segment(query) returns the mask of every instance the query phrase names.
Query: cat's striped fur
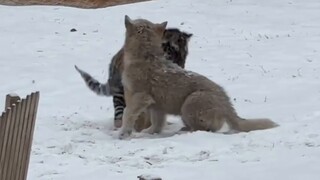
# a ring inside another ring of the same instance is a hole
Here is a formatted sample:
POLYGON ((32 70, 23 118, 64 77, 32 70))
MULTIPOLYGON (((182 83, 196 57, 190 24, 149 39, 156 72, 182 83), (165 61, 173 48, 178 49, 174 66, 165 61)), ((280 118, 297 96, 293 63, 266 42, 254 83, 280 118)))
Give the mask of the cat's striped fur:
MULTIPOLYGON (((113 96, 114 112, 114 121, 115 127, 121 127, 121 123, 124 109, 126 105, 124 97, 124 91, 123 86, 121 80, 121 73, 123 68, 122 64, 123 58, 123 47, 114 55, 109 66, 109 74, 108 81, 103 84, 96 80, 89 74, 75 66, 76 69, 80 74, 84 80, 89 89, 90 89, 98 95, 103 96, 113 96)), ((164 34, 162 47, 165 53, 165 58, 175 63, 184 68, 186 59, 188 54, 188 43, 193 34, 183 32, 176 28, 168 28, 164 34)))

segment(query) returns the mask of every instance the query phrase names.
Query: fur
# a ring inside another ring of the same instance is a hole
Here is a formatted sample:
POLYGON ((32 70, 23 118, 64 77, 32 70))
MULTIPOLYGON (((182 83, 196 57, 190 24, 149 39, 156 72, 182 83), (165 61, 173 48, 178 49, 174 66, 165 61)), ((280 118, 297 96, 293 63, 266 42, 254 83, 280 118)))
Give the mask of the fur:
MULTIPOLYGON (((102 96, 113 96, 114 114, 114 124, 116 128, 121 127, 122 121, 123 111, 126 106, 123 87, 121 80, 121 73, 123 70, 123 48, 121 48, 113 57, 109 66, 109 75, 107 83, 102 84, 98 80, 94 79, 91 75, 86 72, 75 66, 76 69, 80 74, 84 80, 88 88, 96 94, 102 96)), ((166 60, 171 61, 175 63, 184 68, 186 60, 188 53, 188 43, 193 34, 181 31, 176 28, 167 28, 164 33, 161 44, 162 48, 165 51, 164 56, 166 60)), ((143 115, 142 115, 136 123, 135 130, 139 131, 150 126, 150 123, 144 122, 149 120, 144 120, 143 115)))
POLYGON ((161 47, 161 38, 168 22, 157 24, 144 19, 131 20, 128 16, 125 16, 125 21, 126 33, 124 49, 124 68, 122 74, 122 81, 127 99, 127 105, 124 112, 122 127, 118 138, 122 139, 128 137, 132 132, 135 121, 142 112, 150 112, 152 125, 143 131, 149 133, 157 133, 161 132, 167 114, 176 115, 180 116, 187 128, 193 131, 202 130, 215 132, 221 129, 226 122, 231 131, 247 131, 272 128, 278 125, 269 119, 257 120, 242 120, 237 114, 228 96, 223 88, 206 77, 194 72, 185 70, 172 62, 166 61, 163 57, 164 53, 161 47))

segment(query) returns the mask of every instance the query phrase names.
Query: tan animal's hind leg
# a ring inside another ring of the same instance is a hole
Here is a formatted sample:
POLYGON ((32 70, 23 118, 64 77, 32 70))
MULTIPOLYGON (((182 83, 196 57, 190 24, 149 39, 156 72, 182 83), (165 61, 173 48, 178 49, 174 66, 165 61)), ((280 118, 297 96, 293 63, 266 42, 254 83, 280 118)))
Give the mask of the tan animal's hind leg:
POLYGON ((194 131, 199 130, 208 131, 212 131, 214 132, 220 130, 222 126, 225 121, 225 116, 221 115, 224 114, 219 97, 213 97, 210 93, 206 92, 194 92, 187 97, 181 109, 181 117, 185 125, 189 128, 188 130, 194 131))
POLYGON ((164 125, 166 116, 164 112, 157 110, 153 108, 149 108, 149 110, 151 117, 151 126, 148 128, 143 130, 142 132, 152 134, 156 133, 160 133, 164 125))
POLYGON ((122 139, 126 138, 126 137, 130 136, 133 130, 135 122, 138 118, 150 105, 154 103, 154 101, 150 95, 143 93, 136 93, 132 94, 128 91, 125 91, 125 95, 129 98, 126 98, 127 102, 125 103, 127 103, 126 107, 124 111, 122 127, 120 131, 119 138, 122 139))

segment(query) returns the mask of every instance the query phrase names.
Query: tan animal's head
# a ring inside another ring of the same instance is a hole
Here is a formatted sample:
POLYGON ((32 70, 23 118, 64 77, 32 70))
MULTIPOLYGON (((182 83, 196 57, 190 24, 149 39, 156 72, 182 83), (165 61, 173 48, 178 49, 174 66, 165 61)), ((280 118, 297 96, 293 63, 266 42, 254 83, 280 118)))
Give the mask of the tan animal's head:
POLYGON ((163 53, 161 46, 162 39, 167 25, 167 21, 160 23, 153 23, 145 19, 137 19, 133 20, 128 17, 130 16, 125 15, 126 38, 125 43, 125 51, 140 52, 142 53, 148 51, 148 52, 152 52, 156 54, 159 53, 163 53))

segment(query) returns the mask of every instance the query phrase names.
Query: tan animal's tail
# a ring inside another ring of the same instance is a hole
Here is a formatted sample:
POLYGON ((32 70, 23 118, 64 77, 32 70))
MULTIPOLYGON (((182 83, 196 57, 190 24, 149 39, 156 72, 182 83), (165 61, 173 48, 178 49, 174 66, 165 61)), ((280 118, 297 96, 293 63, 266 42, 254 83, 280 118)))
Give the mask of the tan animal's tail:
POLYGON ((260 130, 273 128, 279 126, 278 124, 274 122, 269 119, 249 119, 241 120, 242 119, 238 120, 238 125, 239 131, 247 132, 256 130, 260 130))

